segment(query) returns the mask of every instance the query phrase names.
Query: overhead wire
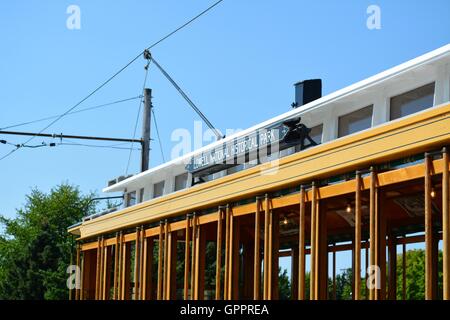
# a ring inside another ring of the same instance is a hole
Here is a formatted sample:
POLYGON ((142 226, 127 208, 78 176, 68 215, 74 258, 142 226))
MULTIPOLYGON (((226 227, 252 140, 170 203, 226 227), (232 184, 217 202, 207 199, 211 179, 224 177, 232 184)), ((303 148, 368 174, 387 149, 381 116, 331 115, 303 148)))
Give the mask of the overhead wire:
POLYGON ((133 149, 136 150, 140 150, 140 148, 125 147, 121 147, 117 145, 94 145, 90 144, 72 143, 67 143, 63 142, 61 143, 57 143, 58 146, 78 146, 96 148, 105 148, 123 150, 129 150, 133 149))
POLYGON ((157 135, 157 137, 163 162, 165 162, 165 158, 164 153, 162 146, 162 144, 160 136, 157 122, 156 117, 154 110, 154 108, 152 108, 151 111, 152 111, 153 119, 157 135))
MULTIPOLYGON (((143 50, 117 71, 111 76, 103 82, 87 95, 64 112, 38 132, 38 134, 43 132, 79 106, 104 87, 115 78, 125 70, 139 58, 143 54, 145 50, 143 50)), ((146 49, 149 50, 162 42, 184 28, 211 10, 224 0, 219 0, 214 3, 186 22, 157 41, 148 46, 146 49)), ((20 148, 17 148, 12 150, 7 154, 1 157, 0 161, 4 159, 12 154, 20 148)), ((22 144, 26 144, 33 140, 36 136, 32 136, 22 144)))
MULTIPOLYGON (((79 110, 68 113, 67 115, 80 113, 83 112, 101 108, 108 106, 114 105, 142 98, 142 95, 141 95, 133 97, 119 100, 118 100, 111 102, 98 105, 81 109, 79 110)), ((23 126, 40 122, 56 118, 60 116, 61 115, 53 115, 55 116, 50 116, 38 119, 20 123, 15 124, 0 128, 0 130, 10 129, 11 128, 23 126)))

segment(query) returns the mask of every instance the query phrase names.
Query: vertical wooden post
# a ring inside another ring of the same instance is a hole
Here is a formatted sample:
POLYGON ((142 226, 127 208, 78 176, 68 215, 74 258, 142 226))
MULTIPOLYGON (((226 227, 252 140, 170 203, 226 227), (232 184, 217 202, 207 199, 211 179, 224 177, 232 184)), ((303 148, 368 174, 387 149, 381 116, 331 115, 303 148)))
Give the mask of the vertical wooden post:
POLYGON ((100 271, 100 254, 101 250, 100 243, 100 237, 98 237, 97 242, 96 261, 96 274, 95 281, 96 279, 95 288, 95 300, 99 300, 99 295, 100 271))
POLYGON ((222 259, 222 230, 223 232, 222 219, 223 213, 221 207, 219 207, 218 210, 217 232, 216 251, 216 266, 215 289, 215 299, 220 301, 221 297, 221 281, 222 259))
POLYGON ((225 213, 225 255, 224 276, 224 300, 229 300, 228 294, 229 290, 228 291, 229 284, 228 280, 229 274, 229 270, 231 266, 229 264, 229 259, 230 249, 229 245, 230 231, 230 224, 229 209, 228 205, 227 205, 225 213))
POLYGON ((305 197, 306 193, 303 184, 300 189, 300 197, 299 220, 299 252, 298 256, 299 260, 298 268, 298 300, 305 300, 305 267, 306 263, 305 246, 305 235, 306 231, 305 220, 306 210, 305 201, 305 197))
POLYGON ((109 275, 110 258, 109 253, 109 247, 105 245, 105 241, 103 238, 103 268, 102 281, 103 285, 102 290, 102 300, 106 300, 108 299, 109 283, 110 278, 109 275))
POLYGON ((389 274, 388 299, 391 300, 396 300, 397 292, 397 243, 395 235, 391 233, 388 239, 388 261, 389 265, 388 276, 389 274))
POLYGON ((130 284, 131 280, 130 279, 131 257, 131 245, 128 241, 128 243, 123 240, 123 255, 122 276, 122 284, 121 289, 122 293, 122 299, 124 300, 128 300, 131 298, 130 291, 130 284))
POLYGON ((424 198, 425 203, 424 207, 425 211, 425 300, 433 300, 433 292, 432 288, 434 279, 432 279, 433 260, 432 256, 433 252, 432 248, 433 244, 433 226, 432 215, 431 192, 431 159, 429 155, 425 153, 424 165, 425 169, 424 182, 424 198))
POLYGON ((320 299, 319 295, 320 289, 319 282, 320 276, 320 272, 321 248, 321 242, 320 240, 322 235, 320 231, 321 227, 321 221, 320 217, 322 208, 319 204, 320 203, 319 196, 318 188, 316 188, 315 215, 316 215, 315 220, 315 268, 314 279, 315 299, 318 300, 320 299))
POLYGON ((253 296, 254 300, 260 300, 261 268, 261 264, 260 241, 260 232, 261 228, 260 209, 260 198, 256 197, 255 223, 254 236, 254 281, 253 296))
POLYGON ((98 253, 99 258, 98 267, 98 289, 97 300, 101 300, 102 299, 102 295, 103 273, 103 245, 102 247, 103 242, 103 238, 101 236, 100 239, 98 253))
POLYGON ((168 273, 168 264, 169 236, 169 230, 168 232, 169 224, 166 218, 164 228, 164 249, 163 266, 164 264, 163 271, 163 293, 162 297, 163 301, 168 299, 167 294, 167 289, 168 285, 167 281, 168 273))
POLYGON ((367 239, 365 242, 365 275, 364 279, 366 285, 365 286, 365 299, 368 300, 369 300, 369 292, 367 284, 368 276, 369 257, 369 242, 367 239))
POLYGON ((167 250, 168 250, 167 257, 167 269, 166 292, 166 300, 176 300, 176 275, 177 253, 177 236, 176 231, 171 231, 168 233, 167 250))
POLYGON ((194 299, 197 300, 204 300, 205 272, 205 266, 206 258, 204 253, 206 250, 206 234, 204 228, 196 221, 196 229, 197 227, 195 242, 196 240, 195 251, 195 272, 194 299))
MULTIPOLYGON (((370 266, 373 268, 376 264, 375 256, 376 250, 376 244, 375 246, 376 238, 376 216, 375 191, 376 193, 375 186, 375 173, 372 167, 371 169, 370 176, 370 189, 369 204, 370 226, 370 266)), ((375 289, 371 283, 372 287, 370 290, 370 300, 375 300, 375 293, 376 293, 375 289)), ((377 276, 377 274, 374 275, 377 276)))
POLYGON ((335 300, 337 299, 336 290, 336 245, 337 244, 333 243, 333 250, 332 261, 333 259, 332 268, 333 269, 332 272, 333 272, 332 277, 333 292, 332 297, 333 295, 333 300, 335 300))
POLYGON ((143 284, 145 280, 144 279, 144 267, 145 257, 144 246, 146 246, 145 241, 145 231, 143 226, 141 226, 140 235, 140 252, 139 259, 140 263, 139 268, 140 272, 139 273, 139 300, 143 300, 143 284))
POLYGON ((113 282, 113 295, 112 299, 115 300, 117 300, 118 286, 118 269, 119 251, 119 235, 120 234, 116 233, 114 248, 114 263, 113 282))
POLYGON ((190 216, 188 213, 186 216, 185 237, 185 260, 184 281, 184 300, 188 300, 189 298, 189 279, 190 257, 190 216))
POLYGON ((311 198, 311 229, 310 236, 311 234, 310 247, 310 261, 311 265, 310 272, 310 300, 316 300, 316 294, 315 296, 316 290, 315 286, 316 282, 315 280, 316 278, 316 221, 316 211, 317 207, 316 202, 317 202, 316 195, 316 187, 314 182, 312 183, 311 198))
POLYGON ((354 300, 360 300, 361 284, 361 176, 359 172, 356 172, 355 185, 355 246, 355 256, 354 282, 354 300))
POLYGON ((163 298, 163 221, 160 221, 159 237, 158 244, 158 273, 157 282, 158 280, 157 287, 157 300, 162 300, 163 298))
POLYGON ((81 267, 80 265, 81 271, 81 277, 80 282, 81 280, 80 287, 79 300, 84 300, 85 296, 84 291, 84 281, 86 270, 85 266, 86 262, 86 257, 85 252, 82 251, 81 254, 81 267))
POLYGON ((269 222, 270 217, 269 210, 269 199, 267 193, 265 196, 265 204, 264 208, 265 212, 264 227, 264 257, 263 255, 264 262, 263 277, 264 275, 263 286, 263 299, 266 300, 268 299, 269 273, 269 270, 268 272, 270 260, 269 259, 269 222))
POLYGON ((117 285, 117 300, 122 300, 121 287, 122 289, 123 261, 123 235, 121 230, 119 233, 119 243, 117 248, 119 256, 118 259, 118 266, 117 285))
POLYGON ((192 248, 191 269, 191 299, 194 300, 195 298, 196 276, 196 252, 197 240, 196 242, 197 236, 197 219, 196 214, 194 211, 192 218, 192 248))
POLYGON ((272 294, 273 280, 272 282, 273 276, 273 266, 272 264, 274 263, 273 256, 273 231, 274 233, 273 226, 273 213, 270 209, 269 212, 269 228, 268 249, 268 288, 267 299, 270 300, 272 299, 272 294))
POLYGON ((449 157, 447 148, 443 148, 443 163, 444 167, 443 169, 442 192, 442 219, 443 243, 442 248, 443 246, 443 300, 450 300, 450 233, 449 235, 450 230, 449 201, 449 157))
MULTIPOLYGON (((164 271, 165 276, 164 277, 164 294, 165 300, 170 300, 170 296, 171 288, 170 289, 171 281, 171 265, 172 261, 171 257, 172 241, 172 232, 165 231, 165 244, 164 271)), ((168 228, 168 224, 166 221, 166 231, 168 228)))
POLYGON ((234 240, 235 232, 235 228, 233 215, 230 209, 229 205, 228 204, 227 209, 229 213, 230 232, 229 239, 229 250, 230 252, 228 258, 229 258, 228 281, 228 287, 227 285, 228 292, 227 294, 228 300, 232 300, 232 294, 234 285, 233 280, 233 270, 234 248, 235 250, 234 246, 235 238, 234 240))
MULTIPOLYGON (((406 244, 405 241, 402 245, 402 299, 405 300, 406 300, 406 274, 407 270, 406 251, 406 244)), ((404 235, 404 239, 406 238, 404 235)))
POLYGON ((139 300, 139 273, 140 259, 139 261, 140 253, 140 228, 136 226, 136 234, 134 258, 134 280, 133 278, 134 286, 134 300, 139 300))
POLYGON ((105 241, 103 236, 102 235, 101 244, 101 258, 100 263, 101 261, 100 269, 101 267, 100 274, 101 274, 100 279, 100 295, 99 299, 101 300, 105 300, 105 287, 106 283, 105 270, 105 259, 106 255, 105 250, 105 241))
POLYGON ((148 261, 149 263, 148 254, 148 240, 145 236, 145 231, 142 227, 141 231, 142 235, 141 238, 143 242, 142 243, 141 273, 141 279, 140 283, 141 283, 141 293, 140 297, 142 301, 147 299, 147 293, 148 285, 147 281, 148 261))

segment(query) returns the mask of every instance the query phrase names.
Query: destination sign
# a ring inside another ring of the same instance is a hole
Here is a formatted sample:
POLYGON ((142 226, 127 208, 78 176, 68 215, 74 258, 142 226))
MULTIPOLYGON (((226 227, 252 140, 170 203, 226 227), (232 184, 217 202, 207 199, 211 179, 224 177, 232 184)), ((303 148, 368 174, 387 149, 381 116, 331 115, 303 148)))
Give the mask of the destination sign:
POLYGON ((258 130, 245 136, 226 142, 221 145, 193 157, 188 165, 186 165, 186 170, 194 174, 198 173, 207 174, 220 171, 224 169, 238 165, 268 154, 268 152, 274 152, 286 147, 283 143, 284 139, 290 130, 288 126, 281 123, 271 127, 258 130))

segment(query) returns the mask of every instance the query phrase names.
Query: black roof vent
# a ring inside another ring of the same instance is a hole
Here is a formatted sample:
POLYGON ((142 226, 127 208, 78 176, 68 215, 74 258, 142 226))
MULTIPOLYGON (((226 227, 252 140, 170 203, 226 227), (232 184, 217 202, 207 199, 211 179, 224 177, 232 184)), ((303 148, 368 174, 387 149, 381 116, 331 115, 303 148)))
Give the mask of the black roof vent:
POLYGON ((294 84, 295 88, 295 101, 292 105, 293 108, 296 108, 315 100, 321 98, 322 94, 322 79, 311 79, 309 80, 305 80, 294 84))

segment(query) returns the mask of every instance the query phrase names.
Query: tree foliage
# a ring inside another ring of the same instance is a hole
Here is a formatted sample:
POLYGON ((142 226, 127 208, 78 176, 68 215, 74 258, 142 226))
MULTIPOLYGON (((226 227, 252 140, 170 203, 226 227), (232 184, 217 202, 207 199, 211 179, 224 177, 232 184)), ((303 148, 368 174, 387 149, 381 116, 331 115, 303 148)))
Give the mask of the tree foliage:
POLYGON ((89 203, 92 195, 82 195, 78 188, 65 183, 52 189, 48 194, 34 188, 26 198, 26 202, 23 208, 17 210, 15 218, 7 218, 0 215, 0 224, 2 231, 0 235, 0 299, 68 299, 68 292, 66 281, 69 275, 65 272, 70 263, 73 241, 67 231, 67 227, 79 221, 85 214, 93 212, 93 205, 89 203))

